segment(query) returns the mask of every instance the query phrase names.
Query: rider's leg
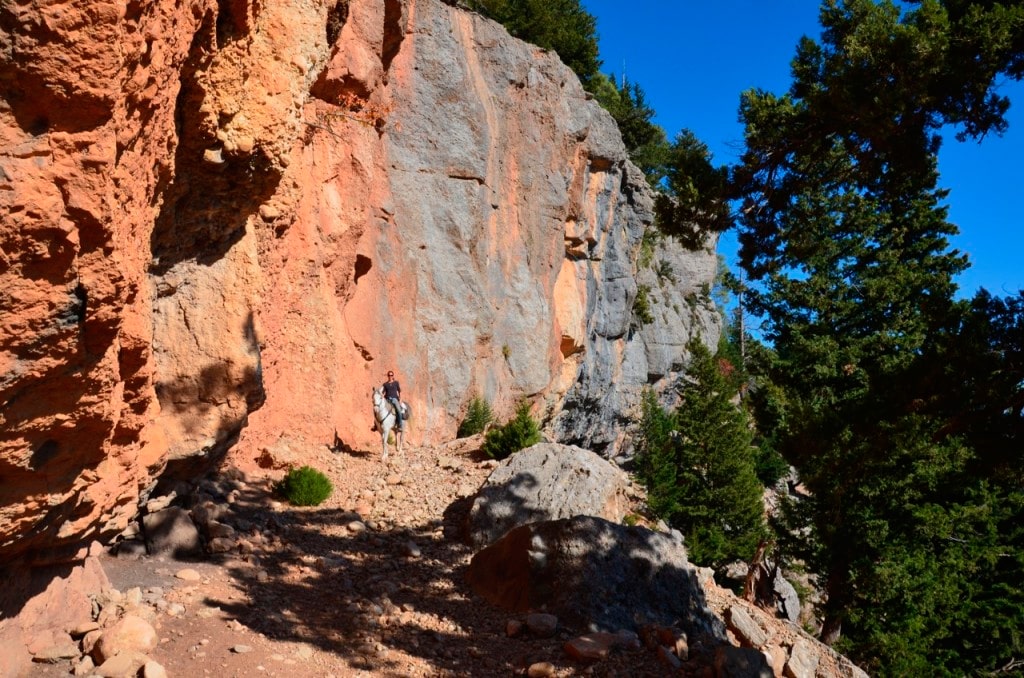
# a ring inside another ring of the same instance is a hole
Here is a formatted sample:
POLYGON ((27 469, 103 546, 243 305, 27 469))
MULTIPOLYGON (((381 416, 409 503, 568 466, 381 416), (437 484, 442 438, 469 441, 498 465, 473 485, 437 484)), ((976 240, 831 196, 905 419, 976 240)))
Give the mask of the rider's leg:
POLYGON ((396 399, 393 398, 388 400, 391 402, 395 409, 396 419, 396 426, 397 430, 401 431, 403 427, 403 422, 400 402, 396 399))

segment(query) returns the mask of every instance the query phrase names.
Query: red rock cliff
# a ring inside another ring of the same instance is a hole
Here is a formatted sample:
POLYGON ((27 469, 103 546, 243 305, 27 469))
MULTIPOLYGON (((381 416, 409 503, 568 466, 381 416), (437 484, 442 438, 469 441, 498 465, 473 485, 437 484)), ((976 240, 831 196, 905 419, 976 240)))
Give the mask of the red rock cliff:
POLYGON ((639 324, 631 312, 637 289, 639 241, 652 220, 650 194, 638 170, 629 164, 614 124, 554 55, 510 38, 500 26, 435 0, 188 0, 182 1, 54 0, 0 7, 0 477, 0 554, 55 560, 71 557, 83 539, 116 534, 134 513, 137 501, 160 477, 184 477, 226 452, 250 463, 264 453, 283 462, 337 439, 355 449, 374 449, 369 390, 394 368, 417 412, 408 436, 413 443, 450 439, 471 397, 483 395, 503 414, 527 396, 558 437, 612 453, 623 445, 622 424, 643 385, 673 380, 685 361, 684 344, 694 332, 713 342, 718 332, 715 309, 693 300, 714 275, 713 243, 703 252, 663 251, 677 273, 671 282, 651 278, 654 300, 663 300, 653 323, 639 324))

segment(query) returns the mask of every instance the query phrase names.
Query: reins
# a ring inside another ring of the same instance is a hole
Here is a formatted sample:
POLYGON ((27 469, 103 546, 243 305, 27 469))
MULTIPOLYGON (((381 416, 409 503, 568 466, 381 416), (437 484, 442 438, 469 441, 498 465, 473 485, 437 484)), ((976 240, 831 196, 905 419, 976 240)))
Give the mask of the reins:
POLYGON ((390 404, 387 400, 382 398, 382 403, 386 409, 387 413, 381 419, 379 410, 375 401, 374 406, 375 419, 377 423, 382 425, 389 417, 395 417, 397 422, 397 416, 393 405, 390 404))

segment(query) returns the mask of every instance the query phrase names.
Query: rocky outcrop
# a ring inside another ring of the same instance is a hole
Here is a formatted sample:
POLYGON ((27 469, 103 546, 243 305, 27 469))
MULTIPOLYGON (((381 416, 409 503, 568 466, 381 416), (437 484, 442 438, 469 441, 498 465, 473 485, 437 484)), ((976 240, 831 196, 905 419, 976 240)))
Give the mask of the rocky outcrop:
POLYGON ((475 497, 468 518, 468 540, 476 546, 484 546, 494 541, 511 529, 529 523, 584 515, 600 517, 613 522, 621 522, 627 510, 626 490, 629 480, 619 468, 591 452, 575 447, 549 443, 540 443, 510 456, 493 471, 475 497))
POLYGON ((450 438, 472 396, 487 397, 502 416, 526 396, 560 439, 614 454, 624 446, 623 429, 643 385, 671 380, 685 363, 684 340, 694 332, 714 343, 715 314, 686 295, 711 283, 715 257, 710 250, 690 255, 650 287, 655 321, 638 324, 634 311, 641 240, 652 221, 650 190, 626 156, 613 122, 554 55, 510 38, 499 25, 436 0, 255 0, 126 3, 121 0, 63 1, 0 7, 0 206, 7 216, 0 237, 0 553, 6 558, 32 551, 37 561, 80 557, 83 538, 106 538, 124 529, 156 482, 193 475, 230 451, 243 464, 285 449, 296 456, 328 444, 373 450, 368 389, 393 367, 418 413, 408 435, 413 443, 450 438))
POLYGON ((547 610, 574 629, 635 630, 643 624, 677 625, 693 637, 725 638, 723 625, 707 608, 693 568, 688 562, 682 541, 641 527, 622 526, 594 517, 578 516, 573 518, 533 523, 516 528, 474 556, 466 574, 471 589, 489 602, 512 611, 547 610))
POLYGON ((0 597, 0 676, 24 676, 32 661, 47 657, 64 658, 65 650, 70 647, 76 657, 78 653, 78 645, 72 637, 80 637, 93 619, 93 596, 110 588, 110 583, 97 557, 102 549, 98 543, 80 564, 71 568, 43 568, 31 573, 24 570, 9 574, 0 597))

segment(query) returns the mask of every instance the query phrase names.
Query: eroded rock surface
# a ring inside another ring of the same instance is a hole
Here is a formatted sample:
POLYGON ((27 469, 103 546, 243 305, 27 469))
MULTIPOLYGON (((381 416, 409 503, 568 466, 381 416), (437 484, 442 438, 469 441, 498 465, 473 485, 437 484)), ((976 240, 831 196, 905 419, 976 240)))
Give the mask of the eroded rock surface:
POLYGON ((626 488, 629 480, 619 468, 595 454, 577 447, 548 443, 541 443, 516 453, 505 460, 493 471, 475 497, 468 519, 468 538, 473 545, 484 546, 496 540, 512 528, 529 523, 585 515, 600 517, 613 522, 620 522, 627 511, 626 488))
POLYGON ((714 252, 665 254, 675 275, 646 283, 660 306, 647 326, 634 319, 640 240, 653 221, 650 192, 638 170, 629 163, 613 122, 554 55, 511 38, 495 23, 435 0, 321 0, 138 2, 61 0, 3 6, 0 18, 0 211, 8 215, 0 234, 0 554, 63 561, 80 556, 84 537, 105 539, 123 530, 157 481, 193 476, 229 451, 242 465, 287 449, 299 456, 328 445, 373 450, 368 389, 394 368, 417 412, 407 436, 412 444, 449 439, 473 396, 487 397, 503 417, 525 396, 559 438, 612 455, 624 446, 624 429, 644 384, 669 384, 686 361, 684 342, 694 332, 713 345, 718 333, 714 310, 672 303, 712 283, 714 252))
POLYGON ((471 589, 490 603, 513 611, 548 610, 573 629, 634 630, 645 624, 676 625, 695 637, 725 638, 723 625, 707 607, 693 567, 689 563, 681 540, 643 528, 618 525, 596 517, 579 517, 528 524, 512 530, 473 557, 466 575, 471 589))

